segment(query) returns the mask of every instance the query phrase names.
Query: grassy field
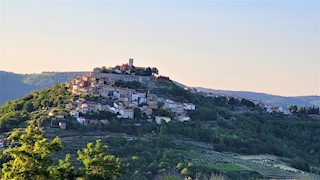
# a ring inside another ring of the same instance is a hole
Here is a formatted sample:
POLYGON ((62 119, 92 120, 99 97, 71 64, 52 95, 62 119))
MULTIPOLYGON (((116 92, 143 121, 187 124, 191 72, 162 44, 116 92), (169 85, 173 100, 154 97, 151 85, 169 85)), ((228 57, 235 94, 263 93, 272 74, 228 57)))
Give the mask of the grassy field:
POLYGON ((240 166, 233 164, 226 164, 218 163, 216 164, 212 164, 206 165, 209 167, 215 169, 219 171, 225 172, 236 171, 244 171, 248 170, 240 166))

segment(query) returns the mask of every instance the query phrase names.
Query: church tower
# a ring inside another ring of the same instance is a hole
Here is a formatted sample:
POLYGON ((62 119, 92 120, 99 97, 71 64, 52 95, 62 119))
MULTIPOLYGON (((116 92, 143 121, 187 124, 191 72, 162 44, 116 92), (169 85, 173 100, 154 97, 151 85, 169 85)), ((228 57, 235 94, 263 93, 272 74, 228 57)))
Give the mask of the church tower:
POLYGON ((133 67, 133 58, 130 58, 129 61, 129 67, 133 67))

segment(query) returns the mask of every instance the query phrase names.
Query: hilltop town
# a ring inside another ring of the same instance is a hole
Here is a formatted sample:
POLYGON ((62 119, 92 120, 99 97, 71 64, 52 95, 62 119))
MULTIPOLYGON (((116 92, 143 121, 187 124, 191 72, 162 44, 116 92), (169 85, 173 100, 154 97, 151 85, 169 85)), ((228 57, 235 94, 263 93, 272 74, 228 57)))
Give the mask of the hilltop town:
MULTIPOLYGON (((78 76, 70 82, 66 83, 66 85, 72 94, 79 97, 78 99, 67 104, 66 108, 70 110, 70 116, 75 117, 80 124, 97 124, 99 120, 93 119, 86 119, 84 115, 99 111, 108 111, 114 113, 117 118, 134 119, 136 113, 142 114, 149 121, 154 121, 159 124, 163 121, 168 122, 172 120, 176 120, 181 122, 190 121, 190 117, 187 115, 187 111, 195 110, 195 104, 184 102, 176 102, 172 100, 159 97, 155 94, 150 93, 147 87, 158 79, 166 79, 166 78, 158 75, 158 69, 156 68, 135 67, 133 64, 133 59, 129 59, 129 63, 124 64, 120 66, 105 68, 94 68, 93 72, 87 74, 82 76, 78 76), (168 110, 174 114, 174 116, 152 116, 155 110, 161 107, 168 110)), ((103 119, 101 122, 105 122, 103 119)))
MULTIPOLYGON (((150 122, 153 121, 160 125, 162 121, 167 122, 174 120, 182 122, 191 120, 187 112, 195 110, 196 108, 195 104, 187 102, 179 102, 168 98, 160 97, 154 93, 149 92, 151 88, 158 80, 170 81, 168 77, 159 76, 159 72, 157 68, 153 67, 134 67, 134 59, 129 59, 129 62, 124 64, 106 68, 106 66, 94 68, 93 71, 84 75, 80 75, 65 84, 69 91, 77 98, 67 104, 66 108, 69 112, 70 116, 75 118, 79 123, 84 125, 102 123, 107 123, 107 119, 102 119, 88 118, 88 115, 95 112, 109 112, 114 114, 116 118, 129 119, 141 118, 150 122), (155 113, 160 109, 166 110, 166 113, 155 113)), ((205 97, 217 98, 220 97, 225 98, 226 103, 230 104, 238 102, 248 107, 258 107, 269 113, 281 113, 287 115, 291 115, 291 110, 281 107, 273 106, 261 103, 259 100, 249 100, 239 97, 234 97, 226 95, 218 95, 206 92, 200 91, 195 88, 189 87, 184 87, 185 91, 205 97)), ((51 112, 50 116, 55 115, 51 112)))

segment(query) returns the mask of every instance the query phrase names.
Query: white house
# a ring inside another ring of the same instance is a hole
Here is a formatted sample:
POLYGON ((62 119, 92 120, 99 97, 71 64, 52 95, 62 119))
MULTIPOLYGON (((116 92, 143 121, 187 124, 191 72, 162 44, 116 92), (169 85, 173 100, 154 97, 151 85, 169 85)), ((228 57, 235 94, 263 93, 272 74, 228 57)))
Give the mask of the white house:
POLYGON ((81 105, 82 110, 83 109, 88 108, 88 104, 86 103, 85 103, 81 105))
POLYGON ((171 100, 166 100, 164 103, 164 108, 170 109, 174 109, 179 107, 180 105, 181 107, 181 103, 178 103, 171 100))
POLYGON ((77 117, 77 121, 81 124, 85 124, 86 120, 85 118, 81 117, 77 117))
POLYGON ((78 93, 79 85, 77 84, 73 84, 72 87, 72 92, 73 94, 77 94, 78 93))
POLYGON ((134 101, 138 101, 139 99, 139 95, 137 93, 133 93, 131 96, 131 100, 134 101))
POLYGON ((139 100, 139 104, 147 103, 147 98, 140 98, 139 100))
POLYGON ((136 101, 132 101, 134 102, 129 103, 129 107, 134 108, 138 107, 138 102, 136 101))
POLYGON ((269 105, 265 105, 265 111, 269 113, 272 113, 273 111, 273 107, 269 105))
POLYGON ((123 72, 121 71, 117 69, 113 71, 119 74, 121 74, 123 72))
POLYGON ((59 119, 63 119, 64 117, 64 115, 56 115, 56 118, 59 119))
POLYGON ((118 98, 120 98, 120 92, 114 91, 113 93, 113 97, 118 98))
POLYGON ((123 110, 120 110, 120 115, 121 113, 122 118, 134 119, 134 110, 132 109, 127 109, 123 110))
POLYGON ((139 98, 146 98, 146 93, 142 92, 137 92, 139 93, 135 93, 137 94, 139 98))
POLYGON ((60 129, 65 130, 66 128, 66 122, 61 122, 60 120, 59 125, 60 129))
POLYGON ((189 121, 192 119, 190 117, 186 116, 178 116, 176 120, 180 121, 181 122, 189 121))
POLYGON ((195 105, 191 103, 183 103, 184 108, 183 106, 183 108, 186 110, 195 110, 195 105))
POLYGON ((111 107, 110 107, 109 111, 114 112, 112 113, 116 114, 120 112, 120 109, 119 108, 111 107))
POLYGON ((278 107, 276 110, 276 112, 282 113, 283 112, 283 108, 282 107, 278 107))
POLYGON ((167 123, 171 121, 171 118, 170 117, 160 116, 156 116, 155 119, 155 121, 158 125, 161 124, 162 120, 163 121, 167 123))
POLYGON ((70 112, 70 116, 74 117, 78 117, 79 116, 79 112, 76 110, 71 110, 70 112))
POLYGON ((118 108, 119 108, 119 106, 115 101, 113 104, 113 107, 118 108))

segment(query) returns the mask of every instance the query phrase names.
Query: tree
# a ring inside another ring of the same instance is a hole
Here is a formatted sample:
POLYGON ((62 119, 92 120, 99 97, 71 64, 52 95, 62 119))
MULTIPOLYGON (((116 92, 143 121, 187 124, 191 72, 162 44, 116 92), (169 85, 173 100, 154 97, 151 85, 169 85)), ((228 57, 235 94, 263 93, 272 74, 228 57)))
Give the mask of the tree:
POLYGON ((293 113, 296 113, 298 109, 298 107, 297 106, 289 105, 288 108, 289 111, 293 113))
POLYGON ((242 99, 241 102, 241 104, 249 108, 255 108, 255 104, 252 102, 248 100, 244 99, 242 99))
POLYGON ((31 112, 35 109, 34 108, 33 104, 29 101, 28 101, 26 102, 25 102, 23 106, 23 110, 25 110, 27 112, 31 112))
POLYGON ((140 109, 139 108, 135 108, 134 111, 134 119, 136 120, 140 120, 142 116, 142 113, 140 109))
POLYGON ((154 67, 151 69, 153 74, 157 74, 158 76, 159 72, 158 69, 155 67, 154 67))
POLYGON ((187 168, 183 168, 181 171, 181 174, 185 175, 189 174, 189 170, 187 168))
POLYGON ((299 107, 297 111, 297 113, 301 114, 305 114, 306 112, 306 108, 304 107, 299 107))
POLYGON ((5 150, 4 150, 3 154, 11 158, 11 160, 3 164, 2 173, 1 179, 5 180, 8 179, 22 179, 26 180, 39 179, 48 179, 50 174, 48 170, 49 167, 52 163, 51 154, 62 149, 61 140, 57 137, 50 141, 49 141, 43 137, 43 131, 33 125, 29 125, 25 130, 25 133, 17 130, 12 132, 8 139, 11 143, 11 147, 5 150))
POLYGON ((101 71, 101 73, 106 73, 107 71, 106 66, 102 66, 101 71))
POLYGON ((147 69, 146 67, 145 74, 147 76, 151 76, 152 74, 152 70, 149 66, 147 69))
POLYGON ((86 148, 83 148, 83 150, 78 150, 78 157, 77 159, 83 163, 85 167, 84 170, 84 179, 94 179, 98 180, 107 179, 113 179, 121 176, 122 174, 122 170, 120 166, 120 162, 119 159, 112 155, 107 155, 106 150, 107 152, 108 146, 104 145, 102 145, 101 140, 96 140, 96 144, 90 143, 87 144, 86 148))
POLYGON ((49 167, 50 177, 52 179, 60 180, 69 179, 75 179, 76 175, 74 172, 74 166, 70 163, 71 155, 69 154, 67 154, 64 160, 59 160, 59 162, 57 166, 55 166, 49 167))

